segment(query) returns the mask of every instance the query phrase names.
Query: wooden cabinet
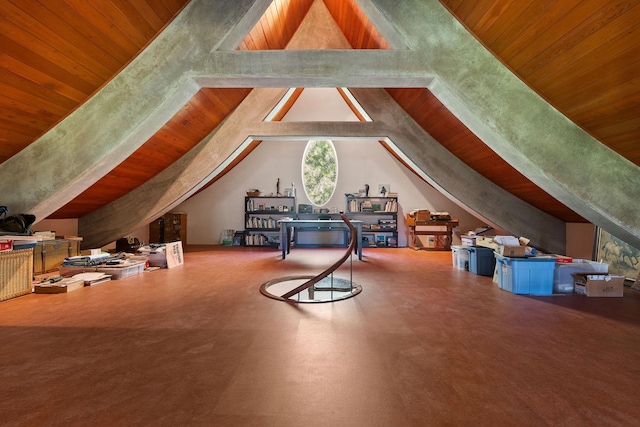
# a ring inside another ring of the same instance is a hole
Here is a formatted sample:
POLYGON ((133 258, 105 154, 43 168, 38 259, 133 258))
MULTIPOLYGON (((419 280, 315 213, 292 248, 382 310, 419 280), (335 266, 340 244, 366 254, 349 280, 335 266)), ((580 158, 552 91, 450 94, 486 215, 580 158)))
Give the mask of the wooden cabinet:
POLYGON ((281 218, 286 217, 295 217, 296 213, 296 201, 295 197, 281 196, 247 196, 245 199, 245 215, 244 246, 255 246, 278 247, 280 243, 280 227, 277 221, 281 218))
POLYGON ((80 255, 80 240, 74 239, 53 239, 49 240, 43 240, 37 243, 33 252, 33 273, 38 274, 57 270, 62 264, 67 257, 80 255))
POLYGON ((149 224, 149 243, 170 243, 178 240, 182 242, 183 248, 187 243, 187 217, 186 213, 178 212, 174 212, 166 214, 149 224))

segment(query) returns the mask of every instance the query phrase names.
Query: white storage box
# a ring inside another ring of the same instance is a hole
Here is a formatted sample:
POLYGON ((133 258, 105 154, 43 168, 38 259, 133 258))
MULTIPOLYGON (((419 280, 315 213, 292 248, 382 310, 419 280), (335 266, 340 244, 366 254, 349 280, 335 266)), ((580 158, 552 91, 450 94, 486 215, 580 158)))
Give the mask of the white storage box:
POLYGON ((574 279, 573 274, 582 272, 587 273, 596 273, 607 274, 609 265, 604 263, 581 259, 574 259, 573 262, 568 263, 564 262, 556 262, 554 273, 554 277, 553 288, 554 292, 574 292, 574 279))
POLYGON ((117 265, 108 265, 102 266, 95 268, 95 272, 104 273, 102 274, 110 275, 113 280, 121 279, 133 276, 139 274, 143 272, 146 264, 144 261, 125 261, 117 265))
POLYGON ((461 236, 461 241, 463 246, 475 246, 476 244, 476 236, 469 236, 463 235, 465 236, 461 236))
POLYGON ((451 246, 453 267, 458 269, 465 270, 469 270, 469 254, 467 246, 451 246))
POLYGON ((150 253, 148 254, 148 258, 149 266, 154 267, 166 268, 167 266, 167 260, 166 253, 164 252, 153 252, 155 253, 150 253))

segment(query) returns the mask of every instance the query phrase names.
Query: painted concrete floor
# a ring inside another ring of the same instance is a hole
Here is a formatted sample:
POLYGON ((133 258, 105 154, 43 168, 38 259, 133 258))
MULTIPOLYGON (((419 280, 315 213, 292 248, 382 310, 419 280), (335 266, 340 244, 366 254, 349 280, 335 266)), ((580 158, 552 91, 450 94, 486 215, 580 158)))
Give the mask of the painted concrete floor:
POLYGON ((220 247, 188 247, 183 266, 146 273, 65 294, 24 296, 0 303, 0 426, 345 426, 627 426, 640 425, 640 293, 626 288, 624 298, 595 299, 572 295, 537 297, 514 295, 499 289, 490 278, 452 268, 450 252, 416 252, 409 249, 365 249, 364 261, 353 260, 354 280, 364 288, 360 296, 331 304, 287 304, 260 295, 260 284, 277 277, 318 272, 340 256, 340 250, 296 249, 283 261, 276 250, 220 247))

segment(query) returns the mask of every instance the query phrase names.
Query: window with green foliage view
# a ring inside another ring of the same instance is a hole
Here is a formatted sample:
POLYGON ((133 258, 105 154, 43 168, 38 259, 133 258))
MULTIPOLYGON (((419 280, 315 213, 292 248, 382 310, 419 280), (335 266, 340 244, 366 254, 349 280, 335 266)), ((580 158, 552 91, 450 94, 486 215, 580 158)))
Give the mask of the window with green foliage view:
POLYGON ((327 203, 334 193, 336 186, 338 174, 338 168, 337 155, 333 143, 329 140, 310 140, 307 145, 303 156, 302 167, 302 179, 305 192, 311 203, 317 206, 321 206, 327 203))

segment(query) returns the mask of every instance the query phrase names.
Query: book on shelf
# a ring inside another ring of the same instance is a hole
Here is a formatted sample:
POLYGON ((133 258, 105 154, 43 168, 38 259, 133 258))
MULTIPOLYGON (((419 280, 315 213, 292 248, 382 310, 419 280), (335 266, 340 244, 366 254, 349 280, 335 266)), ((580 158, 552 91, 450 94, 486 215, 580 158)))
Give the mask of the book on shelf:
POLYGON ((246 224, 246 228, 259 228, 257 229, 264 228, 273 229, 278 228, 277 222, 273 217, 266 218, 262 218, 253 216, 248 218, 246 224))
POLYGON ((388 201, 385 205, 384 211, 387 212, 397 212, 397 201, 395 200, 390 200, 392 201, 388 201))

